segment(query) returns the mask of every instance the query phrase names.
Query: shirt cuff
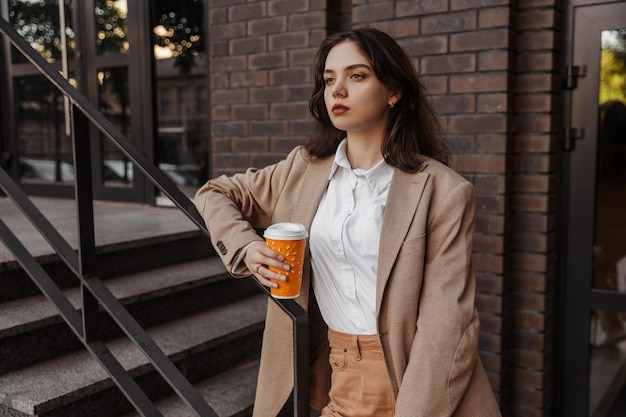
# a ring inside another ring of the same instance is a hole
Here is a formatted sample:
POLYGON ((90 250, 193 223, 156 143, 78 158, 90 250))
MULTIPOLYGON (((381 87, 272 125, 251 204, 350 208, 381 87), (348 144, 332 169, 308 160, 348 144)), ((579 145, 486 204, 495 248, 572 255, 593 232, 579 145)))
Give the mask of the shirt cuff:
POLYGON ((231 274, 234 276, 248 276, 253 273, 247 268, 246 264, 242 262, 246 254, 249 247, 253 244, 259 242, 263 242, 259 240, 256 240, 249 243, 239 250, 231 269, 231 274))

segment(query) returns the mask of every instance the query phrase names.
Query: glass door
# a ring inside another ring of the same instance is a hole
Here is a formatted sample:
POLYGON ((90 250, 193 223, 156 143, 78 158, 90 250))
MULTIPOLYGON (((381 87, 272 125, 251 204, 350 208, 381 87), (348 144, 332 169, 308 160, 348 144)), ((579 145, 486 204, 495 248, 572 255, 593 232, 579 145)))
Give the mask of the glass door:
MULTIPOLYGON (((617 397, 623 392, 626 385, 626 302, 616 309, 610 307, 608 296, 618 292, 626 295, 626 65, 626 22, 622 22, 623 28, 601 30, 600 72, 599 79, 596 184, 593 280, 592 305, 590 384, 590 410, 592 416, 604 416, 609 413, 617 397)), ((626 408, 622 408, 622 414, 626 416, 626 408)))
MULTIPOLYGON (((150 59, 149 6, 147 1, 107 0, 84 0, 81 4, 81 29, 80 38, 83 44, 83 59, 87 63, 85 73, 85 90, 90 100, 127 139, 147 154, 151 154, 154 141, 152 85, 153 72, 150 59)), ((114 144, 92 126, 90 135, 96 139, 92 144, 92 160, 94 164, 94 194, 96 198, 111 200, 154 202, 154 189, 114 144)))
POLYGON ((573 9, 573 31, 571 64, 577 66, 582 77, 577 80, 577 86, 571 93, 570 127, 578 133, 574 146, 563 159, 565 187, 563 232, 567 237, 563 268, 563 337, 556 366, 560 369, 562 389, 558 415, 573 416, 609 417, 626 414, 626 408, 621 399, 626 395, 626 79, 626 2, 597 5, 582 5, 573 9))
MULTIPOLYGON (((32 66, 21 54, 11 47, 7 49, 6 71, 9 75, 4 86, 8 94, 2 94, 3 106, 5 110, 3 148, 5 152, 5 163, 13 168, 12 173, 26 189, 34 193, 67 196, 73 193, 74 177, 72 147, 67 125, 68 121, 68 109, 63 96, 41 75, 32 66)), ((60 3, 56 1, 9 0, 2 3, 2 14, 13 26, 47 61, 68 78, 73 85, 78 85, 78 79, 76 59, 77 41, 75 25, 76 19, 74 3, 69 0, 60 3)))
MULTIPOLYGON (((104 0, 0 0, 3 14, 23 37, 53 65, 68 76, 70 80, 136 147, 151 156, 155 136, 153 106, 152 69, 149 1, 104 0)), ((10 48, 8 72, 10 80, 2 107, 12 113, 4 118, 3 148, 19 168, 13 168, 12 173, 30 194, 66 197, 73 196, 74 175, 72 150, 67 106, 62 95, 15 50, 10 48)), ((92 125, 91 129, 94 194, 97 199, 154 202, 154 188, 140 175, 136 175, 132 165, 111 142, 92 125)))
MULTIPOLYGON (((207 180, 209 169, 208 165, 210 126, 210 111, 208 89, 210 82, 208 68, 208 55, 206 49, 206 23, 209 19, 205 0, 180 0, 176 2, 161 0, 154 0, 152 9, 153 49, 155 63, 158 131, 155 149, 155 158, 160 169, 169 176, 188 197, 193 197, 199 186, 207 180)), ((157 196, 157 204, 168 204, 169 200, 157 196)))

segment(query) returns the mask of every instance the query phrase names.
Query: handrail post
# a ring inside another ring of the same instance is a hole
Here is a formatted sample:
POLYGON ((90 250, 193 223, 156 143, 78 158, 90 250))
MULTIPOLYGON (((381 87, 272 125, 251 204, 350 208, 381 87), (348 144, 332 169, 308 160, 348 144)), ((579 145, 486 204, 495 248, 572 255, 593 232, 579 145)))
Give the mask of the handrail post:
POLYGON ((258 280, 254 279, 255 284, 265 293, 270 301, 275 303, 292 320, 293 342, 294 355, 293 360, 294 384, 293 391, 294 413, 294 417, 310 417, 310 401, 309 378, 310 366, 309 337, 309 322, 308 313, 294 300, 289 299, 285 300, 280 300, 272 297, 270 290, 261 284, 258 280))
POLYGON ((96 275, 95 233, 93 204, 92 173, 89 126, 88 118, 73 104, 71 108, 72 136, 74 155, 75 179, 75 196, 77 207, 79 266, 79 272, 81 281, 82 299, 82 311, 84 332, 83 336, 86 342, 98 339, 99 335, 99 307, 96 299, 85 286, 85 279, 96 275))
POLYGON ((301 308, 299 312, 293 319, 294 367, 294 413, 295 417, 307 417, 310 415, 309 382, 309 326, 307 313, 301 308))

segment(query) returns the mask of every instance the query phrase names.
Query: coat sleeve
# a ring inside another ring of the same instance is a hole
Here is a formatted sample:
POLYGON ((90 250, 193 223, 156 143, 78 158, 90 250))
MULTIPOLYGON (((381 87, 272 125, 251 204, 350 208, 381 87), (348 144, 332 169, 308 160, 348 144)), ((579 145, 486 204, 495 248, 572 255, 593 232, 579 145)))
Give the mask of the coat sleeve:
POLYGON ((420 295, 415 337, 412 343, 406 369, 400 385, 396 403, 396 417, 441 417, 453 415, 469 384, 478 358, 477 350, 479 329, 477 316, 474 307, 475 279, 471 260, 473 240, 475 205, 474 187, 468 182, 462 180, 445 192, 445 196, 438 205, 432 207, 426 234, 426 247, 423 284, 420 295))
MULTIPOLYGON (((210 233, 212 243, 228 270, 232 271, 238 252, 246 245, 254 240, 263 241, 254 228, 265 228, 271 224, 274 209, 301 148, 296 148, 284 160, 260 170, 252 168, 243 173, 232 176, 221 176, 216 179, 210 180, 199 189, 195 196, 194 202, 205 222, 210 233)), ((236 277, 250 275, 241 274, 236 277)))

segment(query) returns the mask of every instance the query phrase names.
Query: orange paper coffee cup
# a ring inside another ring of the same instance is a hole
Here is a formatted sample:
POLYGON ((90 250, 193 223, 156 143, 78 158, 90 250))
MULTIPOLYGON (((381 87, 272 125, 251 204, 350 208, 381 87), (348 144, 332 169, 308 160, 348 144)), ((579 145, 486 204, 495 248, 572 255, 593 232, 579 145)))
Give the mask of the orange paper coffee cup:
POLYGON ((288 271, 271 267, 268 269, 286 276, 287 278, 286 282, 274 281, 278 284, 278 288, 270 288, 271 295, 275 298, 284 299, 290 299, 297 298, 300 294, 306 246, 306 241, 308 234, 303 224, 296 223, 280 222, 272 225, 265 230, 264 235, 267 246, 276 252, 284 256, 285 262, 292 268, 288 271))

